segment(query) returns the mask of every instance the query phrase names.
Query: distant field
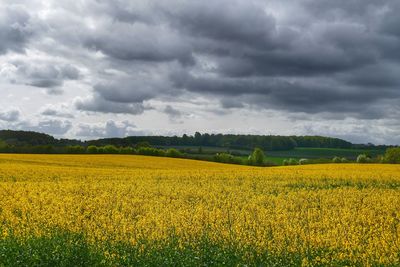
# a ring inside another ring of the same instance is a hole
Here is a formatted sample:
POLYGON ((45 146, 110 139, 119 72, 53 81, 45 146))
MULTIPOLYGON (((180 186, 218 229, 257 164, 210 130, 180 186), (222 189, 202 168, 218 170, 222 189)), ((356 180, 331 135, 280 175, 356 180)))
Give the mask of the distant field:
POLYGON ((261 168, 179 159, 124 155, 26 155, 1 154, 0 162, 0 266, 246 266, 397 266, 400 261, 400 165, 354 164, 332 164, 261 168))
POLYGON ((267 154, 274 157, 287 158, 327 158, 331 159, 336 156, 341 157, 345 157, 349 159, 356 159, 359 154, 368 154, 373 157, 378 155, 382 155, 386 152, 383 150, 375 150, 353 149, 342 149, 320 148, 302 148, 300 147, 293 150, 283 151, 268 151, 267 154))
MULTIPOLYGON (((367 154, 372 157, 376 157, 378 155, 382 155, 386 152, 383 150, 351 149, 318 148, 308 148, 300 147, 292 150, 280 151, 265 151, 266 155, 266 160, 281 165, 284 159, 294 158, 297 159, 305 158, 310 159, 331 159, 336 156, 339 157, 344 157, 350 160, 355 160, 359 154, 367 154)), ((216 153, 225 152, 229 152, 246 158, 253 151, 249 150, 231 149, 224 147, 202 147, 202 154, 213 155, 216 153)), ((198 152, 199 147, 195 146, 172 146, 172 147, 183 150, 188 148, 193 153, 200 156, 197 152, 198 152)), ((163 146, 163 148, 168 148, 168 146, 163 146)))

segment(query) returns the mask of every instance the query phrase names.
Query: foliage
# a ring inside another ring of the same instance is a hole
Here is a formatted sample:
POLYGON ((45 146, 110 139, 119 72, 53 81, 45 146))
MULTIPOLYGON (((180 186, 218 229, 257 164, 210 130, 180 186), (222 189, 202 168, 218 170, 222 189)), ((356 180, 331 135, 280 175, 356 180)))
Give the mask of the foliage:
POLYGON ((6 148, 7 147, 7 143, 4 141, 0 139, 0 150, 2 150, 6 148))
POLYGON ((390 163, 400 163, 400 147, 395 147, 391 148, 388 148, 386 151, 384 158, 385 162, 390 163))
POLYGON ((265 157, 264 151, 260 148, 255 148, 251 155, 249 157, 248 161, 249 165, 263 166, 265 157))
POLYGON ((103 147, 103 153, 108 154, 117 154, 119 153, 119 149, 113 145, 107 145, 103 147))
POLYGON ((74 146, 67 146, 66 148, 66 152, 72 154, 81 154, 85 153, 86 150, 85 149, 83 146, 76 145, 74 146))
POLYGON ((99 152, 97 147, 92 145, 90 146, 88 146, 86 150, 88 152, 86 153, 93 154, 97 154, 99 152))
POLYGON ((165 154, 166 153, 162 150, 156 149, 157 148, 147 147, 140 147, 137 149, 135 149, 136 153, 140 155, 157 156, 164 156, 165 154))
POLYGON ((150 143, 147 141, 141 141, 137 143, 136 142, 135 147, 136 149, 144 147, 147 148, 151 147, 150 143))
POLYGON ((298 163, 299 165, 303 165, 308 164, 310 163, 308 159, 303 159, 305 158, 301 159, 300 159, 298 163))
POLYGON ((298 147, 304 147, 325 148, 351 148, 352 144, 349 142, 345 141, 341 139, 328 137, 318 136, 292 136, 293 139, 296 143, 298 147))
POLYGON ((176 158, 181 157, 184 155, 181 152, 176 149, 172 148, 171 148, 167 150, 166 149, 165 156, 170 157, 174 157, 176 158))
POLYGON ((119 148, 119 153, 122 154, 134 154, 135 152, 135 150, 131 147, 123 147, 119 148))
POLYGON ((371 160, 368 156, 364 154, 360 154, 357 158, 357 163, 370 163, 371 161, 371 160))
POLYGON ((233 156, 233 155, 226 153, 216 153, 214 157, 214 161, 223 163, 238 164, 243 164, 243 162, 242 158, 233 156))
POLYGON ((341 158, 340 158, 336 156, 332 159, 333 164, 334 163, 341 163, 342 162, 341 158))

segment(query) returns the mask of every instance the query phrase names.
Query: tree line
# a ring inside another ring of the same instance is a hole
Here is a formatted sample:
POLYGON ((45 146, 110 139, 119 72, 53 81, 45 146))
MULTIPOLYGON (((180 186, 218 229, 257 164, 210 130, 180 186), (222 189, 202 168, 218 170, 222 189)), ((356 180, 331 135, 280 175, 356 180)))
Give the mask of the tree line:
MULTIPOLYGON (((118 147, 133 147, 139 143, 146 142, 156 147, 173 146, 222 147, 232 149, 252 150, 257 147, 261 148, 262 150, 269 151, 290 150, 299 147, 332 148, 365 148, 370 149, 375 146, 371 144, 363 145, 357 145, 341 139, 337 138, 318 136, 288 136, 266 135, 244 135, 222 134, 210 134, 206 133, 202 134, 197 131, 194 135, 170 136, 133 136, 122 138, 109 138, 84 141, 72 139, 57 139, 49 135, 41 133, 25 131, 0 130, 0 140, 4 140, 7 144, 15 147, 19 147, 19 150, 27 151, 31 150, 40 151, 48 151, 52 150, 57 151, 64 150, 60 147, 74 146, 78 145, 83 147, 94 146, 103 147, 108 145, 112 145, 118 147)), ((384 146, 379 146, 379 148, 387 148, 384 146)))

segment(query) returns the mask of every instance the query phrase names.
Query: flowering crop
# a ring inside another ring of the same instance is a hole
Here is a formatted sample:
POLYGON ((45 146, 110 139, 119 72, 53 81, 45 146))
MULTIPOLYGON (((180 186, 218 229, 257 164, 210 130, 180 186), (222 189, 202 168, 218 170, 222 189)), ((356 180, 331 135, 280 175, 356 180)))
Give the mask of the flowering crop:
MULTIPOLYGON (((113 265, 129 265, 129 257, 139 257, 151 263, 150 251, 160 253, 162 260, 167 260, 166 255, 181 255, 172 259, 194 265, 206 262, 216 265, 220 264, 207 258, 207 252, 215 258, 217 254, 228 258, 240 257, 234 264, 264 264, 270 260, 277 265, 400 265, 400 165, 387 165, 327 164, 264 168, 230 165, 179 159, 138 156, 102 155, 0 155, 0 240, 17 240, 23 247, 24 241, 39 238, 52 238, 64 232, 83 236, 88 245, 104 257, 103 263, 113 265), (182 250, 192 253, 190 259, 182 258, 182 250), (175 254, 165 252, 165 248, 173 250, 175 254), (130 246, 136 249, 133 253, 128 251, 130 246)), ((131 265, 146 265, 137 261, 131 265)), ((0 248, 0 266, 2 258, 0 248)))

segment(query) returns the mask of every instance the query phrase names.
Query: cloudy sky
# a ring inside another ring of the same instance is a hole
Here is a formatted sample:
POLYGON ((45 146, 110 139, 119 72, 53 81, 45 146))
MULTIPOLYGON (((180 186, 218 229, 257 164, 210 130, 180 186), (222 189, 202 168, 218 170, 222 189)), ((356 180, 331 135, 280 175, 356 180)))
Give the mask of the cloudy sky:
POLYGON ((400 2, 396 0, 237 0, 194 1, 182 0, 155 1, 149 0, 0 0, 0 128, 31 130, 49 133, 58 137, 70 137, 82 139, 112 136, 159 134, 168 135, 199 132, 298 135, 325 135, 343 138, 357 143, 400 144, 400 2))

